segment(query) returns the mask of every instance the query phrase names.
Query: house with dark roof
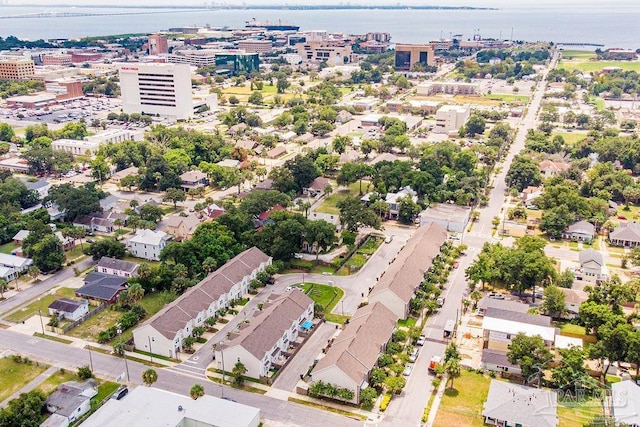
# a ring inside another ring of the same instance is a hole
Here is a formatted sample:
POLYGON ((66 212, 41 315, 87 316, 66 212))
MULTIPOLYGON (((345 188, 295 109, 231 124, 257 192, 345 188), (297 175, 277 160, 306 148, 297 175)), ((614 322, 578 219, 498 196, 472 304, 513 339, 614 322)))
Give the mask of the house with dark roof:
POLYGON ((416 290, 422 281, 426 272, 430 269, 433 261, 440 253, 440 249, 447 239, 447 233, 442 227, 435 223, 430 224, 420 227, 408 241, 395 259, 379 279, 369 295, 369 303, 381 302, 399 318, 405 319, 409 313, 409 304, 416 290))
POLYGON ((231 334, 229 342, 222 343, 216 346, 215 359, 219 369, 222 369, 222 360, 241 361, 247 369, 246 375, 255 378, 267 377, 271 368, 279 368, 284 363, 289 351, 293 348, 304 326, 308 325, 313 321, 314 311, 314 301, 298 289, 294 289, 282 295, 274 295, 275 298, 265 304, 262 310, 257 312, 253 319, 237 332, 231 334))
POLYGON ((358 309, 337 337, 332 341, 331 345, 312 371, 312 377, 314 382, 320 381, 351 390, 355 394, 351 402, 356 404, 360 402, 360 392, 369 385, 369 377, 371 372, 376 365, 379 357, 390 341, 397 324, 398 317, 380 302, 375 302, 358 309))
POLYGON ((536 388, 493 379, 490 384, 488 396, 484 404, 482 414, 486 425, 505 426, 555 427, 559 424, 557 412, 557 393, 554 391, 536 388))
POLYGON ((111 304, 116 302, 119 294, 127 288, 127 279, 124 277, 96 272, 88 274, 84 281, 84 286, 76 290, 76 295, 82 297, 102 303, 106 303, 111 304))
POLYGON ((506 352, 498 350, 484 349, 481 355, 481 365, 483 369, 491 371, 508 373, 513 374, 521 374, 521 368, 517 365, 509 362, 506 352))
POLYGON ((51 303, 48 307, 49 315, 58 317, 60 319, 68 319, 74 321, 80 318, 89 311, 88 302, 86 299, 80 300, 74 300, 66 298, 61 298, 51 303))
POLYGON ((586 221, 578 221, 567 228, 563 234, 563 238, 569 240, 578 241, 582 241, 587 242, 593 240, 596 233, 596 230, 594 225, 586 221))
POLYGON ((139 326, 132 332, 136 348, 173 358, 183 349, 183 340, 192 334, 194 327, 202 326, 207 318, 216 316, 219 309, 228 307, 230 300, 242 298, 248 292, 250 281, 256 278, 257 273, 262 271, 273 262, 271 258, 255 247, 246 250, 230 260, 217 270, 213 272, 196 285, 190 288, 178 298, 139 326), (151 350, 148 346, 149 342, 153 342, 151 350))
POLYGON ((640 223, 636 223, 622 222, 620 226, 609 233, 609 239, 611 244, 615 246, 620 246, 632 248, 640 244, 640 223))
POLYGON ((132 262, 109 257, 102 257, 94 268, 94 272, 100 273, 128 278, 136 276, 139 264, 132 262))
POLYGON ((491 308, 495 308, 510 311, 525 313, 529 310, 529 306, 518 301, 514 301, 503 299, 498 299, 485 296, 478 301, 477 306, 477 314, 480 316, 484 316, 487 310, 491 308))
POLYGON ((48 412, 57 415, 56 419, 66 418, 67 424, 63 425, 68 425, 77 420, 90 410, 91 406, 90 404, 91 398, 97 395, 97 384, 95 380, 90 379, 81 383, 73 381, 61 384, 46 400, 46 407, 48 412))

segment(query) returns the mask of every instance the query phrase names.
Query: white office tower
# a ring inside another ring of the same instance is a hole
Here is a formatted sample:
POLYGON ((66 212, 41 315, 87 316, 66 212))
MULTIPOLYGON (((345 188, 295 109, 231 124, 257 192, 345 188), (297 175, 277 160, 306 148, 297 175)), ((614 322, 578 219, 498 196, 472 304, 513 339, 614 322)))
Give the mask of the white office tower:
POLYGON ((164 116, 180 119, 187 119, 193 115, 193 105, 190 66, 186 64, 178 64, 160 63, 154 64, 129 63, 120 65, 119 71, 121 90, 122 106, 124 113, 141 113, 164 116))

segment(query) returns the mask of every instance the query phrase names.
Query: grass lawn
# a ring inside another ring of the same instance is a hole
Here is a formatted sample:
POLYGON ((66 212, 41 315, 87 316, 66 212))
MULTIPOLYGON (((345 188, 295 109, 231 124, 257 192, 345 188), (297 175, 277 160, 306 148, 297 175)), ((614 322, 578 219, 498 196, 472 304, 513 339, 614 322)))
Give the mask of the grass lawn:
POLYGON ((65 382, 72 381, 78 381, 78 377, 74 372, 64 371, 58 370, 37 387, 40 390, 47 395, 56 390, 59 385, 65 382))
POLYGON ((143 307, 147 313, 147 317, 150 317, 155 314, 159 311, 164 307, 164 302, 161 293, 157 292, 145 296, 139 301, 139 305, 143 307))
POLYGON ((63 297, 70 298, 75 298, 75 289, 67 288, 59 288, 54 295, 48 293, 44 296, 39 298, 31 303, 8 316, 6 319, 13 322, 20 322, 27 319, 33 315, 38 313, 39 308, 45 315, 48 315, 48 311, 47 307, 55 300, 63 297))
MULTIPOLYGON (((113 310, 107 308, 76 327, 70 330, 67 335, 92 341, 96 341, 99 332, 115 325, 116 321, 124 312, 113 310)), ((126 338, 126 330, 123 334, 126 338)))
POLYGON ((558 401, 558 409, 559 427, 581 427, 587 424, 595 417, 599 415, 603 415, 602 405, 598 399, 592 399, 585 402, 578 402, 570 401, 568 402, 558 401))
POLYGON ((417 320, 417 319, 413 317, 409 317, 406 319, 402 319, 398 320, 398 325, 399 327, 410 328, 416 324, 417 320))
POLYGON ((561 332, 569 333, 572 334, 585 335, 585 329, 583 326, 577 325, 570 323, 565 323, 557 326, 561 327, 560 328, 561 332))
POLYGON ((571 146, 576 144, 586 138, 586 135, 582 133, 574 132, 568 133, 570 132, 553 132, 551 137, 555 137, 557 135, 561 135, 564 140, 566 144, 571 146))
MULTIPOLYGON (((66 252, 65 251, 66 260, 69 261, 76 260, 79 258, 83 258, 87 256, 84 254, 80 245, 77 245, 77 246, 70 250, 66 252)), ((89 246, 83 244, 83 245, 85 248, 89 246)))
POLYGON ((0 361, 0 402, 2 402, 31 381, 40 374, 46 370, 46 366, 42 365, 38 366, 34 364, 15 363, 11 358, 2 358, 0 361))
MULTIPOLYGON (((359 181, 349 185, 348 189, 342 188, 334 192, 325 198, 316 210, 317 212, 338 215, 340 214, 337 204, 349 196, 359 197, 360 191, 360 184, 359 181)), ((370 182, 363 180, 362 183, 362 193, 365 194, 370 186, 370 182)))
POLYGON ((338 302, 344 296, 344 292, 341 288, 322 284, 312 283, 306 283, 302 288, 305 293, 316 303, 320 305, 325 309, 325 313, 330 313, 338 302))
POLYGON ((98 394, 91 399, 91 410, 94 411, 101 406, 103 401, 108 397, 119 387, 118 383, 107 381, 105 381, 98 386, 98 394))
MULTIPOLYGON (((639 220, 640 218, 640 208, 636 206, 630 205, 628 206, 621 204, 616 212, 616 216, 622 216, 626 217, 628 221, 639 220)), ((618 218, 611 218, 615 220, 618 218)))
POLYGON ((10 242, 3 245, 0 245, 0 253, 9 254, 11 254, 13 250, 17 249, 18 247, 15 243, 11 242, 10 242))
POLYGON ((130 256, 124 256, 123 260, 136 263, 138 264, 142 263, 146 263, 148 265, 153 268, 156 268, 160 266, 161 262, 159 261, 151 261, 143 259, 130 256))
POLYGON ((562 50, 562 60, 585 60, 596 59, 597 55, 593 51, 573 50, 562 50))
POLYGON ((597 111, 603 111, 607 108, 605 104, 604 99, 594 96, 590 96, 589 99, 588 103, 595 106, 597 111))
POLYGON ((573 60, 571 61, 561 61, 557 68, 576 69, 583 72, 591 72, 600 71, 606 67, 619 67, 626 71, 640 71, 640 61, 601 61, 579 60, 573 60))
POLYGON ((475 372, 462 370, 460 377, 455 380, 454 385, 454 389, 447 388, 444 395, 438 411, 434 425, 439 426, 484 426, 484 420, 481 414, 483 409, 483 404, 487 397, 491 379, 475 372))
POLYGON ((507 103, 518 102, 524 103, 528 103, 530 97, 526 95, 508 94, 485 94, 484 98, 492 100, 499 101, 507 103))

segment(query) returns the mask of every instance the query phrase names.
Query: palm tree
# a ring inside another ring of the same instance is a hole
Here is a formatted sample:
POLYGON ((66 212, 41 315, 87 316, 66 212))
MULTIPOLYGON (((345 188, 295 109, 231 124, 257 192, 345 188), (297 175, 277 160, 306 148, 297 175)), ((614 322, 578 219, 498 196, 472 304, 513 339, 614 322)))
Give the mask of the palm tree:
POLYGON ((232 370, 232 374, 234 377, 234 383, 238 386, 242 386, 244 382, 244 375, 246 374, 247 370, 244 364, 239 360, 238 361, 234 366, 232 370))
POLYGON ((142 378, 145 385, 150 386, 157 381, 158 377, 158 375, 156 371, 152 369, 146 369, 142 374, 142 378))
POLYGON ((7 288, 7 282, 4 278, 0 278, 0 299, 4 299, 3 293, 7 288))
POLYGON ((32 266, 28 269, 27 273, 32 279, 33 280, 34 280, 39 276, 41 272, 39 268, 36 266, 32 266))
POLYGON ((451 389, 453 389, 454 379, 460 376, 461 372, 460 359, 458 358, 450 358, 445 364, 445 370, 451 383, 451 389))
POLYGON ((205 272, 210 273, 214 271, 217 267, 217 261, 212 257, 208 257, 203 261, 202 266, 205 272))
POLYGON ((134 283, 129 286, 127 290, 129 295, 129 297, 131 304, 135 304, 136 303, 141 299, 143 298, 145 291, 143 287, 138 283, 134 283))
POLYGON ((200 384, 196 384, 191 388, 190 393, 190 397, 191 395, 192 399, 196 400, 200 397, 204 396, 205 392, 204 393, 204 388, 200 384))

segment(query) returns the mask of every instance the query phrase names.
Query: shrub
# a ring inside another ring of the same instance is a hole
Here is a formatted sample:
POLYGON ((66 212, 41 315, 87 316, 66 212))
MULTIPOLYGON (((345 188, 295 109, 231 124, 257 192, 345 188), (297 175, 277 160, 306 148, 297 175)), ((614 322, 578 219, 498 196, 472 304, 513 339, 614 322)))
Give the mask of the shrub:
POLYGON ((94 376, 89 366, 85 365, 78 368, 77 375, 81 380, 86 380, 92 378, 94 376))
POLYGON ((59 318, 55 315, 53 316, 52 316, 47 324, 47 325, 55 328, 56 327, 59 325, 59 318))
POLYGON ((380 411, 383 412, 387 409, 389 403, 392 397, 393 396, 389 393, 386 393, 383 397, 380 406, 380 411))

